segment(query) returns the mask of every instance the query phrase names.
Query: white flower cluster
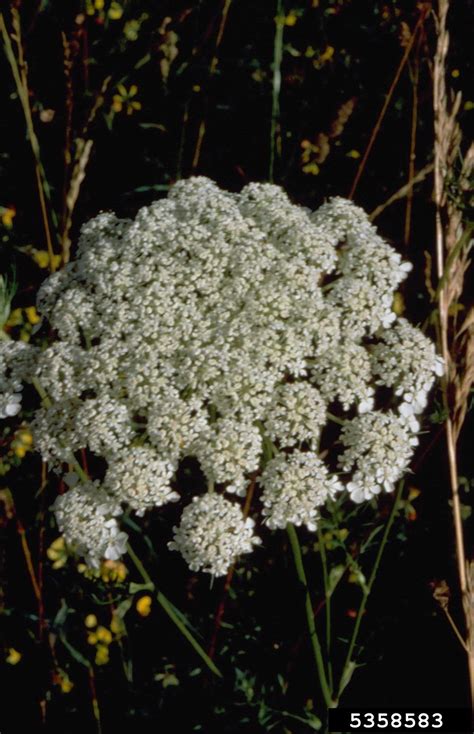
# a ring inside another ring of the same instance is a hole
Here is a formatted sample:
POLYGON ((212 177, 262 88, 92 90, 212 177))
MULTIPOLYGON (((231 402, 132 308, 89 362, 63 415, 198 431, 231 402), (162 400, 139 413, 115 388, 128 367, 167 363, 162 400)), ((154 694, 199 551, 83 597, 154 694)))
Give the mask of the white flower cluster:
POLYGON ((77 485, 66 493, 57 497, 53 506, 60 531, 64 534, 66 541, 78 554, 83 555, 88 563, 94 567, 98 567, 102 558, 116 560, 126 551, 127 535, 120 531, 117 521, 115 517, 121 514, 120 503, 112 500, 99 483, 90 481, 77 485))
POLYGON ((0 419, 10 418, 18 414, 21 408, 23 383, 32 372, 34 360, 36 355, 36 350, 23 342, 16 342, 8 340, 0 340, 0 419))
POLYGON ((168 197, 140 210, 133 222, 104 212, 83 227, 75 260, 44 281, 36 305, 55 336, 53 343, 26 363, 21 345, 0 346, 0 415, 17 413, 22 379, 30 380, 44 392, 33 422, 36 447, 58 471, 81 448, 102 459, 105 475, 101 484, 78 485, 57 501, 56 514, 67 539, 90 559, 118 553, 124 543, 117 524, 118 506, 127 506, 139 514, 179 499, 172 482, 181 459, 196 456, 211 490, 188 505, 170 547, 180 550, 190 566, 221 574, 234 559, 257 543, 251 521, 245 520, 237 500, 262 470, 264 521, 270 527, 284 527, 290 522, 315 528, 322 506, 342 487, 341 477, 331 474, 318 454, 331 413, 346 421, 341 440, 345 448, 339 464, 355 501, 373 496, 381 487, 388 490, 408 466, 418 425, 412 414, 420 410, 441 364, 430 341, 392 311, 393 293, 411 267, 379 236, 362 210, 344 199, 333 199, 314 213, 292 204, 279 186, 251 183, 238 194, 224 192, 202 176, 178 182, 170 189, 168 197), (379 384, 391 389, 393 394, 382 409, 379 384), (401 399, 400 416, 390 410, 401 399))
POLYGON ((309 530, 316 531, 316 524, 320 514, 320 508, 343 487, 335 475, 330 476, 328 470, 317 454, 311 451, 304 452, 296 451, 288 456, 281 454, 267 463, 259 482, 265 488, 262 495, 263 511, 266 525, 271 528, 285 528, 289 522, 299 526, 305 524, 309 530))
POLYGON ((344 472, 349 472, 354 469, 354 475, 347 487, 354 501, 359 502, 370 499, 383 489, 388 492, 393 490, 395 482, 399 480, 406 470, 414 449, 418 442, 417 437, 411 432, 411 428, 403 416, 398 416, 391 411, 386 413, 372 412, 359 416, 342 427, 341 442, 346 448, 339 459, 339 465, 344 472))
POLYGON ((170 482, 176 468, 174 464, 159 458, 155 451, 147 447, 134 447, 110 465, 105 477, 105 488, 120 502, 125 502, 134 510, 138 516, 143 516, 148 509, 179 500, 179 494, 171 489, 170 482))
POLYGON ((193 571, 204 570, 215 576, 225 575, 230 565, 243 553, 251 552, 262 540, 253 534, 254 522, 251 518, 244 519, 240 507, 219 494, 209 493, 202 496, 195 496, 190 504, 184 509, 179 526, 174 528, 174 539, 167 544, 170 549, 179 551, 193 571))
POLYGON ((380 342, 371 349, 372 372, 377 376, 377 384, 385 385, 394 389, 396 396, 401 396, 403 400, 399 407, 400 413, 407 417, 421 413, 426 408, 429 392, 436 376, 444 375, 444 361, 436 355, 434 346, 424 335, 421 331, 407 322, 405 318, 400 318, 390 329, 380 333, 380 342))

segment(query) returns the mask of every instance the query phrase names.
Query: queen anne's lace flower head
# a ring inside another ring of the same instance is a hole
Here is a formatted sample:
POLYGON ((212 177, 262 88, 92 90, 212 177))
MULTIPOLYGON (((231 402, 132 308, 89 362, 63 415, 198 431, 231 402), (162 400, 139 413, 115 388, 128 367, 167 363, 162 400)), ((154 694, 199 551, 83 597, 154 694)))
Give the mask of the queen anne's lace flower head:
POLYGON ((259 481, 264 489, 262 496, 263 510, 266 525, 271 528, 285 528, 289 522, 296 525, 306 525, 309 530, 315 531, 320 514, 320 510, 328 500, 344 488, 335 476, 330 476, 328 470, 316 453, 310 451, 306 452, 296 451, 289 456, 280 455, 273 459, 267 464, 259 481))
POLYGON ((389 492, 393 490, 395 482, 399 480, 406 470, 418 440, 411 432, 409 427, 403 417, 390 411, 386 413, 372 412, 361 415, 344 425, 341 434, 341 441, 345 448, 339 459, 339 464, 343 472, 355 471, 347 487, 352 498, 356 502, 370 499, 375 495, 379 494, 382 489, 389 492))
POLYGON ((179 500, 179 494, 171 488, 170 481, 177 467, 173 463, 161 459, 155 451, 146 447, 133 447, 125 454, 116 460, 111 461, 105 477, 105 488, 120 502, 125 502, 141 517, 148 509, 179 500))
POLYGON ((295 383, 286 383, 278 387, 266 411, 264 421, 265 432, 272 440, 277 442, 283 447, 292 447, 302 443, 308 443, 310 447, 315 448, 319 440, 320 430, 326 422, 326 405, 319 391, 307 382, 299 382, 295 383))
POLYGON ((88 482, 77 485, 64 494, 57 497, 53 505, 59 529, 64 535, 67 544, 79 554, 84 556, 87 562, 94 567, 98 567, 102 558, 116 560, 126 551, 127 535, 120 530, 116 518, 121 512, 120 504, 111 498, 100 486, 98 482, 88 482))
POLYGON ((385 331, 380 334, 381 341, 373 346, 371 352, 373 373, 377 376, 377 383, 393 388, 396 396, 401 396, 403 401, 399 406, 399 410, 402 415, 409 416, 421 413, 427 405, 428 394, 432 387, 436 376, 442 376, 444 369, 444 364, 442 359, 436 355, 434 346, 421 331, 407 322, 405 318, 400 318, 391 329, 385 331))
POLYGON ((179 527, 174 527, 174 538, 167 546, 172 550, 178 550, 193 571, 204 570, 215 576, 225 575, 229 567, 240 554, 251 552, 254 546, 262 541, 254 535, 254 522, 250 517, 245 519, 239 506, 218 494, 209 493, 205 495, 194 497, 192 502, 183 511, 179 527))
POLYGON ((62 471, 84 450, 92 453, 104 484, 80 483, 56 502, 57 521, 71 544, 95 564, 101 556, 116 557, 125 547, 116 519, 127 506, 139 514, 179 499, 171 484, 182 459, 195 456, 213 493, 198 497, 186 507, 171 546, 181 551, 191 567, 221 575, 240 553, 249 552, 256 543, 251 520, 244 520, 237 500, 260 474, 264 523, 272 529, 293 522, 314 530, 326 502, 342 486, 316 453, 327 449, 325 425, 332 413, 361 414, 343 427, 341 466, 350 494, 357 502, 392 486, 407 468, 419 425, 414 415, 424 407, 433 378, 442 368, 431 342, 392 310, 393 294, 411 267, 379 236, 362 209, 341 198, 332 199, 314 213, 293 204, 281 187, 253 182, 236 195, 220 190, 214 182, 200 176, 173 184, 167 197, 141 209, 133 222, 104 212, 83 226, 75 259, 42 283, 36 306, 53 337, 44 351, 17 343, 0 341, 0 417, 10 418, 20 411, 22 381, 33 382, 44 398, 32 421, 36 447, 55 470, 62 471))

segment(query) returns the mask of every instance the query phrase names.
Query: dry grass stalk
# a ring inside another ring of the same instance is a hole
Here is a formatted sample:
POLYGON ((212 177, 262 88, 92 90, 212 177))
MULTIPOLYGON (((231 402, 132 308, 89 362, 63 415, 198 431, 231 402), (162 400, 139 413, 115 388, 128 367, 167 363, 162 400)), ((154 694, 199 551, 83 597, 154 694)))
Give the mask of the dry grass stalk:
POLYGON ((413 191, 414 186, 422 181, 432 172, 434 168, 433 164, 428 164, 416 174, 411 175, 407 183, 399 189, 384 202, 378 206, 370 213, 369 218, 372 221, 378 217, 387 207, 408 195, 413 191))
POLYGON ((17 8, 11 7, 13 33, 9 33, 2 13, 0 13, 0 32, 2 36, 5 52, 10 65, 18 97, 22 106, 26 124, 27 132, 35 162, 35 175, 48 254, 51 272, 55 271, 55 261, 49 217, 55 222, 54 212, 51 206, 51 199, 49 186, 42 163, 41 159, 39 142, 34 127, 29 98, 27 67, 23 52, 20 17, 17 8), (12 45, 12 39, 16 47, 16 52, 12 45))
POLYGON ((446 367, 443 389, 445 406, 447 411, 446 431, 458 572, 466 625, 466 640, 472 700, 474 701, 474 626, 472 618, 472 596, 467 572, 468 564, 466 559, 460 497, 458 492, 459 482, 457 463, 457 443, 467 410, 469 394, 474 381, 474 313, 472 307, 467 313, 463 322, 459 323, 459 301, 463 293, 466 273, 470 263, 469 252, 472 245, 472 228, 464 226, 462 198, 474 166, 474 146, 472 145, 465 156, 458 179, 455 195, 449 194, 449 187, 453 182, 454 172, 461 153, 461 132, 457 119, 461 101, 461 94, 452 95, 446 85, 446 61, 449 45, 447 26, 449 0, 439 0, 436 19, 437 45, 434 61, 434 117, 435 141, 434 181, 436 212, 436 252, 439 283, 437 291, 439 308, 439 328, 441 348, 446 367))

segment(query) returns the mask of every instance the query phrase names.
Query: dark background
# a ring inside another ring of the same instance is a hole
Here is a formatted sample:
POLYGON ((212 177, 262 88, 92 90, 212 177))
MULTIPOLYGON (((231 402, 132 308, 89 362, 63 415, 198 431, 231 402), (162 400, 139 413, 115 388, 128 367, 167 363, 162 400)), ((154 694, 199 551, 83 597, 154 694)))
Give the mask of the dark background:
MULTIPOLYGON (((50 209, 61 215, 69 172, 63 154, 69 135, 72 153, 105 79, 110 77, 103 103, 86 133, 95 143, 72 220, 71 238, 74 244, 82 222, 104 209, 128 216, 158 197, 179 177, 202 173, 235 192, 250 180, 268 181, 276 2, 232 1, 219 47, 215 45, 224 5, 219 2, 122 2, 123 17, 114 21, 92 3, 47 1, 15 4, 21 17, 33 119, 51 192, 50 209), (136 85, 140 110, 111 112, 118 84, 136 85), (160 29, 168 16, 178 52, 165 79, 163 72, 165 34, 160 29), (71 98, 67 101, 62 33, 71 55, 71 98), (136 41, 126 40, 125 23, 143 17, 136 41), (200 124, 206 127, 200 159, 192 166, 200 124), (52 120, 42 121, 43 110, 53 110, 52 120), (209 73, 214 53, 219 59, 214 73, 209 73)), ((274 181, 285 187, 294 202, 315 208, 331 195, 347 196, 404 49, 401 39, 425 12, 422 30, 404 68, 353 199, 370 212, 407 182, 414 92, 417 98, 416 171, 432 161, 433 135, 431 62, 435 45, 434 23, 428 3, 341 0, 285 1, 282 14, 297 20, 285 26, 279 118, 282 154, 275 157, 274 181), (330 152, 316 174, 303 172, 302 143, 329 131, 343 103, 354 99, 354 110, 338 136, 330 139, 330 152), (330 46, 333 56, 319 62, 330 46)), ((269 732, 270 727, 259 719, 260 704, 301 715, 309 698, 320 715, 321 700, 306 634, 303 604, 284 533, 266 533, 263 547, 239 565, 225 609, 225 626, 219 631, 216 661, 225 673, 223 682, 206 673, 188 675, 202 663, 157 605, 145 620, 131 610, 127 641, 134 668, 133 684, 125 681, 117 651, 111 651, 111 662, 95 672, 104 733, 121 723, 143 731, 269 732), (153 676, 169 663, 181 684, 164 688, 153 676), (235 670, 244 671, 254 693, 244 691, 235 670)), ((344 707, 445 707, 469 705, 465 655, 432 595, 434 583, 445 578, 452 589, 451 614, 460 621, 447 464, 438 395, 433 395, 410 483, 422 492, 413 503, 416 517, 407 510, 398 516, 362 626, 359 666, 343 697, 344 707)), ((57 652, 75 685, 71 693, 62 695, 51 676, 56 664, 44 639, 38 641, 36 609, 18 533, 18 519, 25 526, 35 565, 57 533, 47 509, 57 493, 57 478, 51 478, 43 499, 37 497, 41 462, 31 453, 4 476, 15 502, 14 515, 4 517, 3 624, 5 647, 22 651, 20 663, 6 666, 1 732, 41 731, 40 701, 46 701, 46 730, 97 732, 86 669, 63 647, 57 652)), ((31 258, 31 248, 45 249, 31 147, 25 137, 25 121, 5 54, 0 57, 0 206, 15 208, 14 226, 1 229, 2 271, 15 270, 19 285, 13 308, 32 306, 36 290, 47 273, 31 258)), ((172 514, 151 513, 141 524, 144 535, 135 542, 160 586, 188 616, 208 644, 224 585, 189 573, 180 559, 166 551, 167 527, 177 518, 172 514), (156 553, 151 553, 143 537, 150 538, 156 553)), ((402 293, 407 317, 435 336, 430 319, 433 309, 425 284, 426 251, 434 253, 434 213, 430 175, 415 189, 409 239, 404 243, 406 198, 387 208, 376 222, 382 234, 415 265, 402 293)), ((82 617, 107 602, 109 591, 78 576, 74 562, 55 572, 44 560, 45 617, 51 625, 62 605, 68 608, 67 637, 86 655, 82 617)), ((467 80, 472 76, 472 2, 454 3, 448 20, 452 34, 447 77, 454 90, 465 89, 460 121, 467 139, 472 117, 467 80)), ((361 590, 344 581, 334 598, 335 620, 341 642, 333 661, 340 666, 361 590)), ((386 518, 393 498, 388 497, 348 525, 357 540, 386 518)), ((315 600, 321 599, 322 580, 318 553, 305 556, 315 600)), ((473 476, 469 421, 461 445, 460 475, 473 476)), ((275 715, 273 732, 310 732, 306 724, 275 715)), ((195 466, 183 469, 182 484, 200 481, 195 466)), ((302 540, 309 551, 315 539, 302 532, 302 540)), ((368 552, 360 562, 369 569, 374 552, 368 552)), ((113 592, 126 599, 126 585, 113 592)), ((8 434, 1 441, 8 452, 8 434)), ((8 6, 4 18, 11 28, 8 6)))

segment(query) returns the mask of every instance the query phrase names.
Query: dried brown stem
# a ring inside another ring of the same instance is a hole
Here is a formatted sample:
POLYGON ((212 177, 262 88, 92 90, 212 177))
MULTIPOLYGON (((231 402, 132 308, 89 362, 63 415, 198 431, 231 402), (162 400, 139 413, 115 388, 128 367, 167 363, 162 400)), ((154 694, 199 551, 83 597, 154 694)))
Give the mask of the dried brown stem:
MULTIPOLYGON (((209 69, 209 79, 212 78, 216 71, 218 63, 218 51, 221 44, 227 20, 228 15, 232 0, 224 0, 222 12, 219 27, 217 33, 214 52, 209 69)), ((192 162, 192 170, 195 171, 198 167, 206 130, 206 116, 204 114, 200 122, 198 130, 198 134, 192 162)))
POLYGON ((419 18, 408 42, 406 45, 404 53, 395 74, 370 137, 368 144, 360 163, 355 177, 348 196, 349 199, 353 199, 357 187, 378 134, 384 118, 391 101, 393 94, 409 56, 414 42, 427 14, 427 9, 424 5, 421 9, 419 18))

